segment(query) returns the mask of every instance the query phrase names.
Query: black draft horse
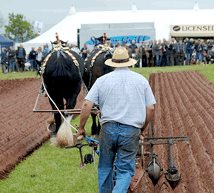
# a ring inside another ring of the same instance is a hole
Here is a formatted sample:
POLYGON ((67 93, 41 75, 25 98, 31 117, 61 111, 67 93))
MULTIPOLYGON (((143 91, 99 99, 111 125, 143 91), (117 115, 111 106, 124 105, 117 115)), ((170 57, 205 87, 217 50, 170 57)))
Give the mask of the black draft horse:
MULTIPOLYGON (((49 95, 55 103, 57 107, 61 110, 66 109, 73 109, 75 106, 77 97, 81 89, 82 78, 84 70, 84 60, 78 54, 73 51, 69 49, 65 49, 61 47, 61 49, 57 49, 51 52, 45 59, 45 63, 43 73, 43 80, 47 91, 49 95)), ((55 124, 51 128, 51 135, 56 135, 62 122, 61 116, 57 111, 54 115, 55 124)), ((51 105, 53 110, 57 109, 51 100, 49 99, 51 105)))
MULTIPOLYGON (((92 87, 96 80, 98 78, 101 76, 110 72, 113 71, 113 68, 106 65, 105 66, 105 61, 110 58, 112 57, 112 53, 110 49, 103 46, 102 47, 98 46, 97 47, 96 46, 85 60, 84 66, 85 68, 83 77, 85 85, 89 91, 91 87, 92 87)), ((91 112, 92 121, 91 134, 94 135, 99 135, 100 130, 100 126, 99 121, 97 125, 96 120, 96 114, 92 113, 91 112)))

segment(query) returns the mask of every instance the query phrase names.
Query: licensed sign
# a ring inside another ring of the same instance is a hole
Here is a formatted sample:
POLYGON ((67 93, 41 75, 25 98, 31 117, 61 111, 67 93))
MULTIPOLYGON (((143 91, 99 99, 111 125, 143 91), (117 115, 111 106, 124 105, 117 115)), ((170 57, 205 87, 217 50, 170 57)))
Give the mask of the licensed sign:
POLYGON ((171 37, 213 37, 214 35, 214 25, 171 25, 170 28, 170 33, 171 37))

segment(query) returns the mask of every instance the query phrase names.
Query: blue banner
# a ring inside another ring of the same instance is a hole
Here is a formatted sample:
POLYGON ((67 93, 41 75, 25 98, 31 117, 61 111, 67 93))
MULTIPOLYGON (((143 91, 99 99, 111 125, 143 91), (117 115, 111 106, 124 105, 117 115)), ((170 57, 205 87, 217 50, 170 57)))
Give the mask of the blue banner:
MULTIPOLYGON (((115 36, 109 37, 112 44, 113 45, 115 46, 118 42, 121 44, 131 44, 132 40, 135 40, 136 43, 139 44, 144 41, 150 40, 150 36, 138 35, 130 35, 128 36, 115 36)), ((86 44, 91 45, 95 45, 99 44, 99 41, 97 40, 93 37, 91 37, 91 39, 85 42, 86 44)))

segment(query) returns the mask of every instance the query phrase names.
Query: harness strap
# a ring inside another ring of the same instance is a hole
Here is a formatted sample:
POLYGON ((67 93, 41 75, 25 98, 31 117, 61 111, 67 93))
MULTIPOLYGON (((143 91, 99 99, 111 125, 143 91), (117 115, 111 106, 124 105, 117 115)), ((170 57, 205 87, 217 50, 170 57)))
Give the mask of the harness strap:
MULTIPOLYGON (((92 67, 93 67, 97 57, 101 54, 108 51, 110 52, 112 50, 111 48, 107 46, 100 45, 96 47, 99 49, 101 49, 92 57, 90 66, 89 67, 89 74, 90 78, 89 79, 88 90, 90 89, 92 85, 91 86, 92 80, 92 67)), ((86 57, 85 62, 87 62, 88 58, 87 59, 86 57)))
POLYGON ((91 63, 90 67, 93 67, 94 64, 96 59, 100 54, 104 52, 103 50, 99 50, 94 56, 91 61, 91 63))
POLYGON ((61 50, 71 57, 71 58, 73 62, 78 68, 80 71, 79 66, 79 64, 75 56, 70 53, 70 49, 67 47, 57 46, 59 47, 55 47, 49 55, 47 55, 47 56, 44 60, 41 66, 41 74, 45 73, 44 72, 45 67, 47 62, 53 53, 57 51, 61 50))
POLYGON ((42 67, 44 68, 45 67, 47 62, 51 56, 53 52, 51 52, 51 54, 50 52, 44 60, 41 66, 42 67))
POLYGON ((69 50, 64 50, 65 53, 70 56, 73 61, 73 62, 79 69, 79 64, 75 56, 70 53, 69 50))
POLYGON ((111 51, 111 48, 109 46, 99 45, 96 47, 100 49, 94 56, 91 61, 91 63, 90 67, 93 67, 94 63, 96 59, 100 54, 104 52, 111 51))
MULTIPOLYGON (((80 70, 79 63, 75 56, 71 53, 69 48, 67 47, 62 47, 62 46, 54 48, 52 53, 50 54, 49 58, 53 52, 61 50, 63 50, 63 52, 64 52, 69 56, 70 56, 72 60, 75 65, 76 66, 77 66, 79 74, 81 80, 81 84, 82 83, 84 88, 85 88, 88 94, 88 90, 82 78, 82 75, 80 70)), ((48 60, 49 59, 47 55, 47 59, 44 64, 45 64, 44 66, 45 68, 46 63, 48 60)))

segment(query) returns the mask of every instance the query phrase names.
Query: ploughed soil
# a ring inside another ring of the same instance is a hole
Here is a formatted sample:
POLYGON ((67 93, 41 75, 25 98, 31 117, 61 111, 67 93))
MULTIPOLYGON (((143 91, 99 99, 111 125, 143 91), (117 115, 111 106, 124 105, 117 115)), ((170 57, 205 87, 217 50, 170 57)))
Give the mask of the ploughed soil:
MULTIPOLYGON (((36 107, 37 110, 50 110, 51 108, 48 101, 48 98, 41 95, 40 96, 36 104, 36 100, 40 89, 40 79, 29 78, 31 79, 4 80, 0 80, 0 179, 7 177, 8 172, 19 162, 26 156, 29 154, 49 138, 49 133, 47 129, 47 119, 52 117, 52 113, 41 113, 33 112, 34 105, 37 104, 36 107)), ((77 101, 81 101, 82 95, 82 91, 77 101)), ((80 108, 80 102, 77 103, 77 108, 80 108)))
MULTIPOLYGON (((195 72, 178 72, 174 73, 159 73, 151 75, 149 81, 157 101, 155 106, 154 121, 154 137, 175 136, 188 136, 190 140, 187 142, 182 141, 174 144, 172 153, 174 164, 181 175, 181 179, 177 186, 173 189, 166 179, 164 174, 168 168, 168 145, 154 145, 153 150, 157 155, 163 171, 158 183, 154 186, 146 171, 133 193, 213 193, 214 185, 213 177, 214 151, 214 90, 213 85, 206 80, 203 76, 195 72)), ((47 119, 51 116, 51 113, 36 113, 32 112, 40 86, 40 79, 25 79, 21 80, 0 80, 0 178, 6 177, 8 172, 22 159, 49 138, 49 134, 47 130, 47 119)), ((50 109, 47 97, 40 96, 36 109, 50 109)), ((76 109, 80 107, 83 96, 83 92, 80 93, 76 109)), ((146 155, 145 168, 148 164, 150 158, 146 155)), ((144 150, 147 151, 146 145, 144 150)))
MULTIPOLYGON (((163 169, 162 175, 155 187, 146 172, 145 174, 135 190, 132 192, 139 193, 213 193, 214 191, 214 110, 214 91, 213 84, 206 80, 203 76, 196 72, 176 72, 172 73, 159 73, 151 75, 149 81, 158 104, 155 105, 154 122, 154 137, 179 136, 188 136, 190 140, 187 142, 184 141, 178 142, 172 146, 172 154, 173 162, 181 175, 181 179, 175 188, 172 188, 165 177, 165 173, 169 166, 168 157, 168 145, 153 145, 153 151, 158 155, 158 159, 163 169)), ((148 164, 148 160, 146 160, 145 169, 148 164)))

